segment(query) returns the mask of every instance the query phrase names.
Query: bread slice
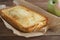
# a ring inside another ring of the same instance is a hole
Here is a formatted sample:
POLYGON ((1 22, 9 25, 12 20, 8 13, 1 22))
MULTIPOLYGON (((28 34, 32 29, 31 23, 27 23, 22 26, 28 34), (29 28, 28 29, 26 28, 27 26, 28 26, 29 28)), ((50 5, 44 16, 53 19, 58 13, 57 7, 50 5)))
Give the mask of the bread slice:
POLYGON ((16 7, 8 8, 9 9, 4 9, 0 11, 2 13, 0 13, 3 19, 4 19, 10 24, 17 29, 24 32, 29 32, 38 31, 47 24, 47 21, 45 17, 30 9, 26 7, 22 6, 14 6, 16 7))

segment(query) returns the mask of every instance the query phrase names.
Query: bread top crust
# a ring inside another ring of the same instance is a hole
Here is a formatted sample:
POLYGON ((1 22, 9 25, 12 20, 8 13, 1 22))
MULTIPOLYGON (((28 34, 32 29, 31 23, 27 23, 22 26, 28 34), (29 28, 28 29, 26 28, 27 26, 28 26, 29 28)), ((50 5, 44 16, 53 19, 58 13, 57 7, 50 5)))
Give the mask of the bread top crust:
POLYGON ((3 13, 5 13, 11 17, 15 20, 21 25, 25 28, 31 27, 32 26, 36 24, 46 25, 43 23, 46 22, 46 18, 44 16, 40 15, 37 13, 31 10, 26 8, 26 7, 21 6, 17 6, 15 7, 14 7, 7 9, 2 10, 3 13))

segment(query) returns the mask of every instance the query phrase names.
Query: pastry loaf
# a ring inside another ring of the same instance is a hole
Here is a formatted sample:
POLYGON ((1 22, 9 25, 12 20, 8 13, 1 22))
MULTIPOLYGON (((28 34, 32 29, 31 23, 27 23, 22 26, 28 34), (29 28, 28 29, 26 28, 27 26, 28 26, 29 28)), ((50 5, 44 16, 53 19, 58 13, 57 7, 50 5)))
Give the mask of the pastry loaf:
POLYGON ((32 10, 26 7, 22 6, 14 6, 16 7, 12 7, 7 9, 2 9, 0 12, 2 13, 0 13, 3 19, 4 19, 10 24, 17 29, 24 32, 29 32, 38 31, 47 24, 47 19, 43 16, 32 10))

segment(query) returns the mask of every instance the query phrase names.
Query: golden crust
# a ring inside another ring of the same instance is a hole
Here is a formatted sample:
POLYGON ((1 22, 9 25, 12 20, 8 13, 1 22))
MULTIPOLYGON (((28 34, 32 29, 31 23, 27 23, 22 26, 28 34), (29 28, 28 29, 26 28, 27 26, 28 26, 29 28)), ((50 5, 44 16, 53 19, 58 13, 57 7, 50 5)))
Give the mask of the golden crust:
MULTIPOLYGON (((17 29, 24 32, 29 32, 38 31, 47 24, 47 21, 45 17, 39 14, 41 16, 45 18, 44 23, 43 21, 43 25, 39 25, 41 24, 39 23, 32 25, 31 26, 26 28, 22 25, 18 23, 15 19, 8 15, 4 12, 2 12, 6 9, 0 11, 2 13, 0 13, 3 19, 4 19, 10 24, 17 29)), ((23 9, 24 7, 27 11, 31 9, 27 9, 27 8, 22 6, 23 9)))

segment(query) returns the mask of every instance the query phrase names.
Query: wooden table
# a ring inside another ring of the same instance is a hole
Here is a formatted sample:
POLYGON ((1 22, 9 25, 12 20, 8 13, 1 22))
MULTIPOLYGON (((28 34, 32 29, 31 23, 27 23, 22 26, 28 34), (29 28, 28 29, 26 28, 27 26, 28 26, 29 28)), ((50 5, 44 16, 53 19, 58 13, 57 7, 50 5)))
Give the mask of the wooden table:
MULTIPOLYGON (((59 35, 55 35, 53 36, 51 35, 45 36, 46 35, 42 36, 34 37, 30 38, 20 37, 16 35, 14 35, 12 31, 6 28, 1 18, 0 19, 0 40, 60 40, 60 36, 59 35)), ((44 9, 47 9, 43 7, 48 7, 45 5, 44 4, 49 0, 44 0, 46 1, 42 0, 27 0, 25 1, 31 2, 31 3, 36 5, 44 9), (41 5, 42 3, 43 5, 41 5)))

